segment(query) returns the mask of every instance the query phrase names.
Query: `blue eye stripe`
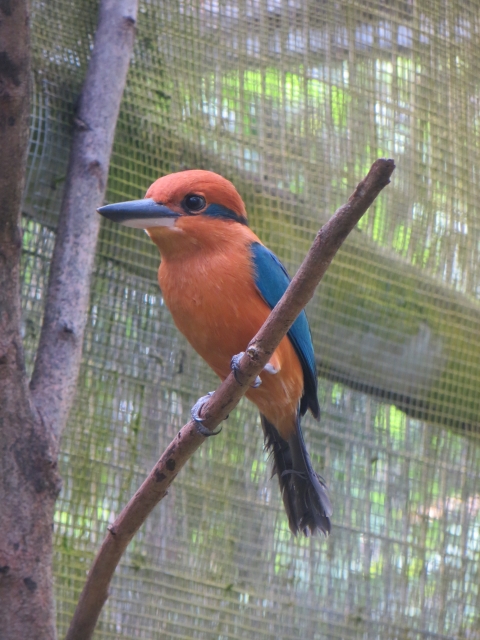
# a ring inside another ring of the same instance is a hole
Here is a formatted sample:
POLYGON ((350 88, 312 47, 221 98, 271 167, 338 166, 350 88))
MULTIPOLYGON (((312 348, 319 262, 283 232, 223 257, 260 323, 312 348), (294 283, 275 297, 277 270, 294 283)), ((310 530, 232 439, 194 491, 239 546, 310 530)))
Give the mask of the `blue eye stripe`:
POLYGON ((207 208, 202 214, 215 218, 230 220, 232 220, 244 225, 248 226, 247 219, 243 216, 239 215, 233 211, 221 205, 215 204, 210 204, 207 208))

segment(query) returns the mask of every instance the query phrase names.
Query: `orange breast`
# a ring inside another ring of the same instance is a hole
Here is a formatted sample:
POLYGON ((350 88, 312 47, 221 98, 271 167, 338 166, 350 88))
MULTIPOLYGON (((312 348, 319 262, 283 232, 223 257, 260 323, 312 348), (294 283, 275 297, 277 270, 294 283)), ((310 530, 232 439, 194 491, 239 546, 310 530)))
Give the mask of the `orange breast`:
MULTIPOLYGON (((171 312, 176 325, 193 347, 222 380, 229 374, 231 357, 239 352, 244 351, 271 311, 255 287, 253 270, 248 245, 252 241, 260 241, 249 229, 235 223, 222 222, 210 226, 210 233, 218 233, 218 227, 223 228, 223 233, 212 246, 211 241, 202 243, 202 234, 197 231, 187 251, 161 251, 164 256, 159 271, 159 282, 165 301, 171 312)), ((272 359, 274 366, 280 369, 276 374, 261 372, 262 384, 259 388, 249 390, 246 395, 277 428, 283 438, 288 438, 294 427, 298 403, 303 392, 303 374, 299 360, 288 338, 284 338, 272 359)), ((188 237, 172 236, 170 242, 188 243, 188 237)), ((164 237, 175 232, 168 230, 161 232, 164 237)))

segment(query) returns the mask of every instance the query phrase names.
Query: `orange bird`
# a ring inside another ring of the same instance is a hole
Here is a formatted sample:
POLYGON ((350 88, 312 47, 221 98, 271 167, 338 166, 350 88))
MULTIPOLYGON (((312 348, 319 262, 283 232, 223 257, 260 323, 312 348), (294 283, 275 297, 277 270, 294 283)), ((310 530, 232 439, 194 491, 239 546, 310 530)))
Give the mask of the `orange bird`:
MULTIPOLYGON (((128 226, 144 229, 159 249, 162 259, 157 277, 166 303, 178 328, 194 348, 223 381, 235 367, 240 353, 244 351, 288 286, 289 276, 279 260, 248 227, 245 205, 232 183, 219 175, 209 171, 191 170, 164 176, 153 183, 142 200, 107 205, 97 210, 105 217, 128 226)), ((309 409, 318 420, 320 412, 317 396, 317 377, 310 331, 306 315, 302 312, 276 350, 254 385, 245 395, 259 408, 266 446, 274 455, 273 473, 277 474, 291 531, 295 534, 300 530, 307 534, 319 530, 326 534, 330 531, 331 505, 324 482, 313 470, 300 427, 300 418, 309 409)), ((205 435, 211 435, 194 411, 199 431, 205 435)))

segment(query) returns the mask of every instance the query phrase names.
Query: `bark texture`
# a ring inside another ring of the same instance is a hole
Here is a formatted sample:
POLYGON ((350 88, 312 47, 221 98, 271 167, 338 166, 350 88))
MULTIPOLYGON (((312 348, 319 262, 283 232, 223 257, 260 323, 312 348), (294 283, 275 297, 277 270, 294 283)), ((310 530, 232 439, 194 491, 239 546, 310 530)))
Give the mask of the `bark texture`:
POLYGON ((96 209, 103 201, 116 122, 133 44, 137 0, 105 0, 101 3, 99 22, 94 48, 77 115, 64 199, 51 271, 43 331, 31 389, 26 375, 21 334, 20 263, 22 240, 20 221, 28 142, 30 60, 28 6, 26 0, 0 1, 0 438, 0 639, 5 640, 52 640, 56 637, 52 577, 52 535, 55 503, 60 487, 57 465, 59 439, 73 401, 80 362, 89 297, 90 279, 99 225, 96 209))
POLYGON ((5 638, 50 638, 55 636, 51 579, 52 535, 51 527, 54 503, 59 487, 55 456, 39 415, 31 401, 26 377, 20 328, 21 322, 19 271, 22 240, 20 216, 28 138, 30 60, 29 55, 29 19, 27 2, 0 2, 0 306, 0 603, 0 637, 5 638))

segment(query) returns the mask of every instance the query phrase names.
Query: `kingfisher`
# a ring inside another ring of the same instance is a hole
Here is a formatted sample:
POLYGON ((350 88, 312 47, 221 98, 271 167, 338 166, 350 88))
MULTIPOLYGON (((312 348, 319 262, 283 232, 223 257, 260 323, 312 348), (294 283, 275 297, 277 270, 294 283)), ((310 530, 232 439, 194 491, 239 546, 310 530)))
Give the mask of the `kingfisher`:
MULTIPOLYGON (((196 351, 223 381, 238 365, 239 359, 291 282, 287 271, 275 254, 267 248, 249 227, 244 202, 232 183, 216 173, 203 170, 188 170, 161 177, 150 186, 144 199, 106 205, 97 210, 103 217, 130 227, 144 229, 159 250, 161 257, 158 280, 166 304, 177 327, 196 351)), ((325 482, 313 469, 300 426, 301 417, 309 410, 317 420, 321 417, 317 394, 317 377, 313 345, 306 315, 303 310, 295 321, 246 395, 259 409, 266 448, 273 456, 273 475, 277 475, 290 529, 294 535, 301 531, 306 535, 319 531, 326 535, 330 532, 332 508, 325 482)), ((201 434, 212 435, 202 424, 198 404, 193 414, 201 434)))

